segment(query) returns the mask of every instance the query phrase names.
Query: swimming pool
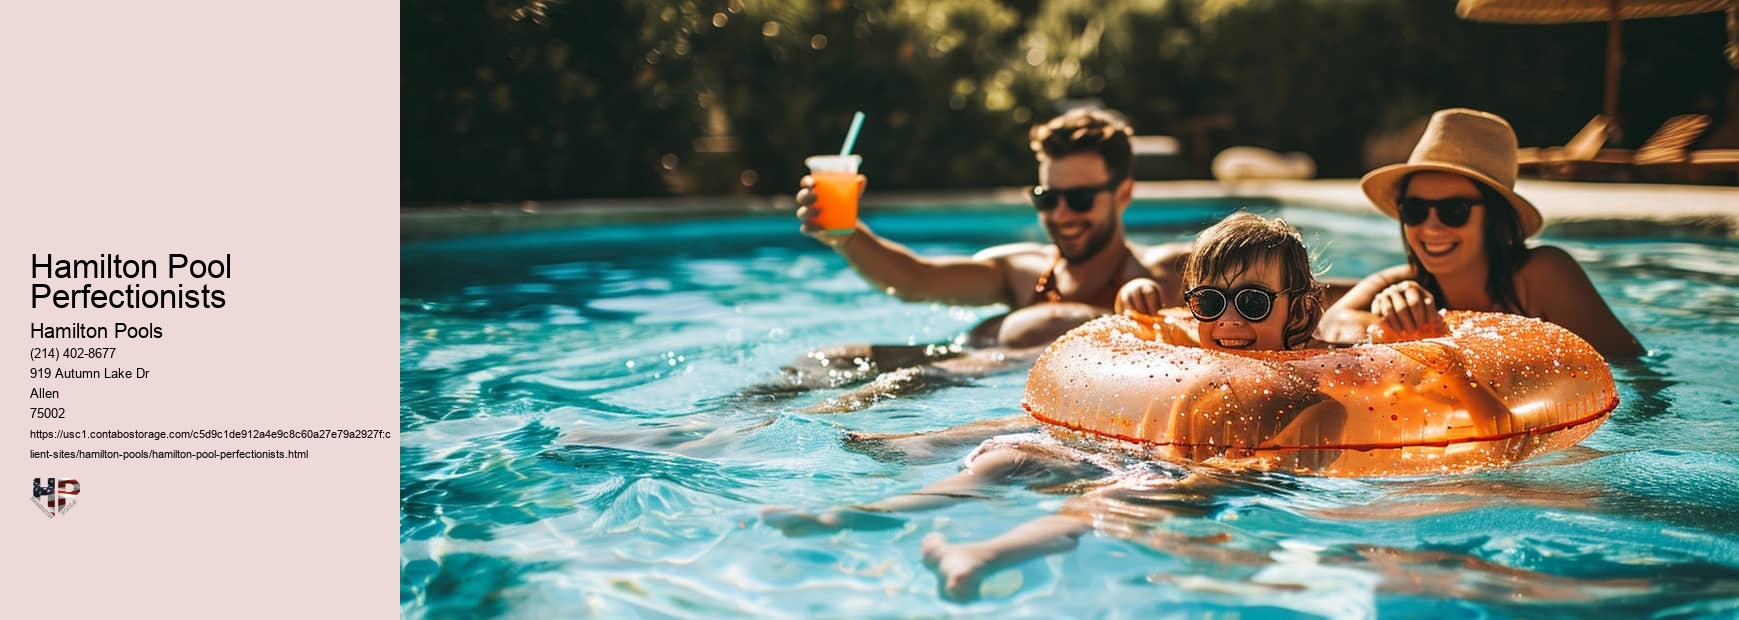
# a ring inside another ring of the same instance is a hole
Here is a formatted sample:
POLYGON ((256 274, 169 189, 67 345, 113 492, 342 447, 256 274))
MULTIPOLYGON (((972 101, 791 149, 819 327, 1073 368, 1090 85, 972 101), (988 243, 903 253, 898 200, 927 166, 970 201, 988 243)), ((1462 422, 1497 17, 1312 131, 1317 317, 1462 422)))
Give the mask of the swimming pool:
MULTIPOLYGON (((401 248, 401 607, 411 616, 619 617, 1020 615, 1024 616, 1449 617, 1590 615, 1691 617, 1739 614, 1739 390, 1731 381, 1731 351, 1739 349, 1739 245, 1663 238, 1592 242, 1546 237, 1579 258, 1618 315, 1653 352, 1647 359, 1614 367, 1622 402, 1609 421, 1580 447, 1497 472, 1394 480, 1347 480, 1271 475, 1217 475, 1214 493, 1179 493, 1172 517, 1106 523, 1136 535, 1088 534, 1074 552, 1029 562, 989 577, 976 603, 947 603, 920 558, 919 541, 932 531, 956 540, 980 540, 1057 509, 1068 496, 1014 487, 989 499, 907 517, 902 528, 791 538, 759 521, 762 508, 777 505, 817 509, 911 491, 955 472, 966 449, 915 460, 879 458, 845 448, 842 430, 909 431, 1020 413, 1023 374, 1002 374, 840 415, 801 414, 830 390, 779 401, 735 396, 811 348, 847 342, 920 343, 945 341, 999 309, 902 303, 870 287, 783 215, 633 224, 410 244, 401 248)), ((936 209, 866 215, 876 230, 925 254, 968 253, 991 244, 1043 238, 1030 212, 1017 209, 936 209)), ((1379 217, 1258 203, 1250 210, 1286 218, 1300 228, 1330 276, 1356 277, 1402 260, 1393 222, 1379 217)), ((1130 236, 1141 243, 1186 239, 1243 203, 1138 203, 1129 211, 1130 236)))

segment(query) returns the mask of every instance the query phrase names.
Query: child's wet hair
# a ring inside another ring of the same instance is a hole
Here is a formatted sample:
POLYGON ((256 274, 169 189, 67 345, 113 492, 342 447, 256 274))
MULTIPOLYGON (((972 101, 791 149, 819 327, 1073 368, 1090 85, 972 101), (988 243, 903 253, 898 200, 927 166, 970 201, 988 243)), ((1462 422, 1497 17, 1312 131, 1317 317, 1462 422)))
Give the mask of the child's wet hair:
POLYGON ((1185 266, 1182 279, 1187 290, 1217 277, 1234 280, 1255 266, 1272 261, 1280 270, 1282 285, 1291 298, 1284 328, 1286 348, 1293 349, 1308 342, 1324 312, 1322 287, 1312 269, 1308 251, 1298 230, 1281 219, 1264 217, 1240 210, 1199 233, 1185 266))

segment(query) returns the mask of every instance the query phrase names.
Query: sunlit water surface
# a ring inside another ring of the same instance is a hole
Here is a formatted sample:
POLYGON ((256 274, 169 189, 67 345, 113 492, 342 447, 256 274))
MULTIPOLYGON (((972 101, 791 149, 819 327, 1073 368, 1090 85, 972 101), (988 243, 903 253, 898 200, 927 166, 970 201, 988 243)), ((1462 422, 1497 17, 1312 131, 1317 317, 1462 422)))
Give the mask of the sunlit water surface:
MULTIPOLYGON (((1739 246, 1678 240, 1586 241, 1550 238, 1579 258, 1619 316, 1652 351, 1646 359, 1614 367, 1623 400, 1609 421, 1578 448, 1498 471, 1392 481, 1212 473, 1214 486, 1169 518, 1134 524, 1139 535, 1088 534, 1074 552, 1028 562, 990 577, 976 603, 946 602, 920 557, 919 542, 929 532, 978 541, 1057 509, 1068 496, 1011 488, 985 500, 909 517, 900 529, 792 538, 760 522, 763 507, 850 505, 917 488, 958 471, 965 449, 918 461, 874 458, 841 445, 843 430, 904 431, 931 429, 1021 412, 1023 372, 997 375, 838 416, 801 413, 836 390, 777 401, 734 397, 811 348, 847 342, 924 343, 945 341, 1001 309, 903 303, 871 288, 830 251, 797 233, 789 215, 625 225, 406 245, 401 252, 401 606, 413 616, 618 617, 1017 615, 1047 617, 1240 617, 1732 616, 1739 613, 1739 412, 1733 351, 1739 350, 1739 246)), ((1043 239, 1029 211, 955 210, 872 214, 871 226, 923 254, 965 254, 996 243, 1043 239)), ((1285 217, 1301 229, 1330 276, 1356 277, 1402 260, 1392 220, 1273 205, 1255 205, 1255 212, 1285 217)), ((1148 204, 1130 209, 1130 235, 1142 243, 1187 239, 1237 204, 1148 204)))

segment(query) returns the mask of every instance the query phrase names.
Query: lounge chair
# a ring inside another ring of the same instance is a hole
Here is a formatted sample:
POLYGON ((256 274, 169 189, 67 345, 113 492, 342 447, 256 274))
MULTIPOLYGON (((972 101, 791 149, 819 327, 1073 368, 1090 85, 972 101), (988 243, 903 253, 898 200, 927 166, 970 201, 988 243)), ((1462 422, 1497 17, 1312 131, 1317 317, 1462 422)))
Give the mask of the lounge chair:
POLYGON ((1537 174, 1544 178, 1585 181, 1614 181, 1655 180, 1656 173, 1665 172, 1670 176, 1680 165, 1689 161, 1689 147, 1701 137, 1710 125, 1710 116, 1702 114, 1689 114, 1670 117, 1638 149, 1601 148, 1589 157, 1540 162, 1537 174))
POLYGON ((1702 148, 1687 151, 1682 161, 1645 164, 1638 166, 1638 177, 1654 182, 1687 184, 1706 184, 1739 186, 1739 149, 1729 148, 1702 148))
POLYGON ((1562 147, 1524 147, 1518 149, 1517 160, 1522 175, 1530 175, 1539 171, 1541 165, 1550 162, 1587 160, 1595 157, 1608 141, 1612 129, 1610 119, 1603 115, 1598 115, 1593 118, 1562 147))
POLYGON ((1702 140, 1686 152, 1683 160, 1660 163, 1650 163, 1639 166, 1639 174, 1648 180, 1660 182, 1739 186, 1739 113, 1730 110, 1725 120, 1705 134, 1702 140))

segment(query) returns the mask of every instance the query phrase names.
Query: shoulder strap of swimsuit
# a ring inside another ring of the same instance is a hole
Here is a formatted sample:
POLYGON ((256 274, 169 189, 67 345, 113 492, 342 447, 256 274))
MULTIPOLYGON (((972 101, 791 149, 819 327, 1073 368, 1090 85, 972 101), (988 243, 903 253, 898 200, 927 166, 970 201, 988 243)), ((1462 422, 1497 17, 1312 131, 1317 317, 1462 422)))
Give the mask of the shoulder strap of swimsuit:
POLYGON ((1048 302, 1055 303, 1063 300, 1057 289, 1055 279, 1055 271, 1064 259, 1060 252, 1044 273, 1041 274, 1035 284, 1034 289, 1035 296, 1048 302))

